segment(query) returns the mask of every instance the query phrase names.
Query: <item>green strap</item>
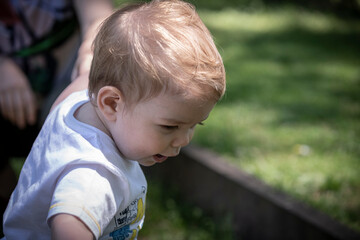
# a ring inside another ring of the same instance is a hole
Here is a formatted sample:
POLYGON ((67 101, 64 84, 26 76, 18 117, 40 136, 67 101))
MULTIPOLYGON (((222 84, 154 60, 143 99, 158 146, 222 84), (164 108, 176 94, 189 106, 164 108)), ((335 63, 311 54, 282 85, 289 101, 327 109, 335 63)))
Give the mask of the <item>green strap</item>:
POLYGON ((66 22, 63 27, 59 31, 55 31, 51 34, 45 39, 27 48, 18 51, 13 54, 12 55, 16 57, 25 57, 29 56, 46 51, 50 49, 54 46, 58 44, 67 38, 72 34, 75 29, 77 25, 77 22, 74 18, 73 20, 66 22))

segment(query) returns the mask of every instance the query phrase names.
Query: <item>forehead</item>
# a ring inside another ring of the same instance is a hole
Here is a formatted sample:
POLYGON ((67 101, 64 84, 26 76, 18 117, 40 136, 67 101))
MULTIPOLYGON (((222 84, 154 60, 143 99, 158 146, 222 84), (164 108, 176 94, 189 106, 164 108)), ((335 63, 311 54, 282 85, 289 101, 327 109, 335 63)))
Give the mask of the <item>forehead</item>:
POLYGON ((151 115, 155 118, 171 122, 178 123, 188 123, 199 122, 205 120, 216 103, 212 101, 202 101, 195 97, 184 97, 180 95, 175 95, 164 93, 147 101, 142 102, 138 103, 134 110, 137 113, 151 115))

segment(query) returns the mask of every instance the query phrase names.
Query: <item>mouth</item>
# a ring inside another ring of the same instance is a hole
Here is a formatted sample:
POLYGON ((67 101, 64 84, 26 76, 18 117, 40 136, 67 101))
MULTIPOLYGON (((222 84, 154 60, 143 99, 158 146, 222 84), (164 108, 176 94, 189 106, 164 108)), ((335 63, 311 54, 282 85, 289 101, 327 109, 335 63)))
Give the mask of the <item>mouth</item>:
POLYGON ((160 163, 164 162, 168 157, 166 156, 164 156, 160 154, 155 154, 157 155, 153 155, 153 158, 155 162, 160 163))

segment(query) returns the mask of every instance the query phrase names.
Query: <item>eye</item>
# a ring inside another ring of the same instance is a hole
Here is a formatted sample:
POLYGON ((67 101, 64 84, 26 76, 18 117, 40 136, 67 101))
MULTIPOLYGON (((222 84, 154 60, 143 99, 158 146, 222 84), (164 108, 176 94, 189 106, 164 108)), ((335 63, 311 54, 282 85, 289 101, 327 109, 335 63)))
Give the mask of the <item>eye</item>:
POLYGON ((167 130, 175 130, 179 128, 179 126, 173 125, 160 125, 161 128, 167 130))

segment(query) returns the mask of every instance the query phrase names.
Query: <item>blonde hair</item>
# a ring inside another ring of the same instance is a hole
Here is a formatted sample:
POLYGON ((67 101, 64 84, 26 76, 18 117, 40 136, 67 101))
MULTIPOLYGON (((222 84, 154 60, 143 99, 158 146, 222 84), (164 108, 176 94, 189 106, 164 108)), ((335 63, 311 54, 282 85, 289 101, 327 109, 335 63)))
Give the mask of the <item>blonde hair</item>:
POLYGON ((203 100, 211 100, 218 101, 225 92, 225 72, 222 60, 210 33, 196 12, 193 5, 177 0, 155 0, 147 3, 128 5, 116 11, 104 21, 94 42, 94 55, 89 78, 89 95, 96 98, 98 90, 102 87, 108 85, 117 87, 121 92, 126 103, 131 104, 157 96, 163 91, 170 91, 175 94, 195 96, 203 100))

